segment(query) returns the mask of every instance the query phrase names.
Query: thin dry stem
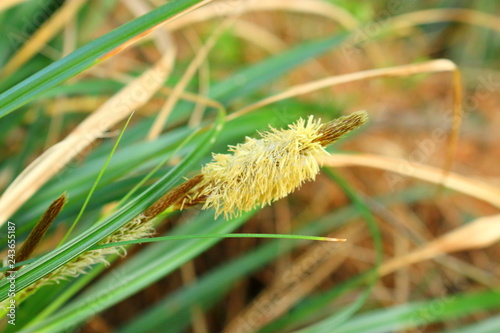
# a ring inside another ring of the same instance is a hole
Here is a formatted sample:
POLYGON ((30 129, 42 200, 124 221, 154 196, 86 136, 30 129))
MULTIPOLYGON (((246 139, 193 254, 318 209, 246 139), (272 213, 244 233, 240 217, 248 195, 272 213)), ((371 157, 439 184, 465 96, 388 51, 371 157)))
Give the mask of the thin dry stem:
POLYGON ((274 54, 283 51, 287 47, 286 43, 275 34, 272 33, 263 27, 255 23, 244 20, 239 20, 234 26, 234 35, 242 39, 244 39, 252 43, 271 54, 274 54))
MULTIPOLYGON (((46 108, 47 113, 52 116, 61 115, 72 112, 78 112, 87 113, 92 112, 104 103, 109 98, 103 97, 97 97, 80 96, 76 97, 64 97, 64 103, 59 103, 60 99, 47 103, 46 108)), ((160 93, 157 98, 151 99, 151 102, 145 105, 136 111, 137 114, 144 115, 155 115, 158 111, 158 105, 164 101, 163 95, 167 96, 172 93, 172 89, 165 86, 159 89, 160 93)), ((206 106, 220 109, 224 107, 218 102, 203 96, 187 92, 183 92, 180 98, 183 100, 192 102, 206 106)))
MULTIPOLYGON (((207 96, 209 91, 210 83, 210 68, 209 63, 207 58, 203 60, 199 67, 198 74, 199 83, 198 94, 200 96, 207 96)), ((187 125, 192 128, 198 127, 201 123, 206 108, 206 104, 200 101, 197 101, 194 107, 187 125)), ((199 49, 203 47, 202 41, 200 39, 197 32, 193 29, 186 29, 185 35, 195 54, 199 49)))
MULTIPOLYGON (((66 103, 66 97, 60 96, 54 100, 55 109, 59 112, 54 113, 54 114, 50 119, 50 123, 44 149, 47 149, 51 146, 56 143, 59 136, 61 132, 63 123, 63 117, 59 116, 61 112, 58 110, 64 110, 66 103)), ((63 32, 63 47, 62 56, 64 57, 74 51, 76 47, 76 20, 71 20, 66 23, 63 32)))

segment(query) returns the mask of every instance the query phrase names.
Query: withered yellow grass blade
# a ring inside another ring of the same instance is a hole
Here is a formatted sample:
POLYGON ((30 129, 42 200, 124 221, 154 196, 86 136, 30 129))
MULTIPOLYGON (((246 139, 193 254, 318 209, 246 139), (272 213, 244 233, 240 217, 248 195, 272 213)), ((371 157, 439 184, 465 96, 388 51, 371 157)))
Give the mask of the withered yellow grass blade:
POLYGON ((441 184, 445 187, 478 199, 482 200, 500 208, 500 190, 483 182, 478 180, 474 180, 458 174, 450 172, 444 181, 442 177, 443 170, 434 167, 418 163, 412 162, 410 167, 408 167, 408 162, 403 159, 370 154, 333 154, 325 158, 324 163, 325 166, 362 166, 380 169, 419 179, 437 184, 441 184))
MULTIPOLYGON (((77 112, 88 113, 92 112, 105 102, 109 98, 103 97, 97 97, 80 96, 76 97, 69 97, 64 99, 64 109, 56 105, 57 101, 46 103, 46 110, 47 114, 52 116, 59 115, 71 112, 77 112)), ((161 87, 157 98, 152 99, 153 103, 150 102, 137 111, 138 114, 145 115, 152 115, 157 113, 161 102, 163 102, 163 96, 168 96, 172 93, 172 89, 168 87, 161 87)), ((209 106, 215 108, 221 108, 221 104, 206 97, 187 92, 183 92, 179 97, 183 100, 201 104, 205 106, 209 106)))
POLYGON ((254 44, 269 53, 272 54, 282 51, 287 47, 283 40, 282 40, 276 35, 267 30, 263 27, 257 24, 243 20, 239 20, 234 26, 234 35, 242 39, 244 39, 254 44))
POLYGON ((490 246, 494 244, 500 240, 500 215, 493 215, 479 218, 442 236, 427 244, 403 256, 394 258, 384 263, 379 270, 379 275, 387 275, 403 267, 419 262, 437 257, 443 254, 466 250, 478 249, 490 246))

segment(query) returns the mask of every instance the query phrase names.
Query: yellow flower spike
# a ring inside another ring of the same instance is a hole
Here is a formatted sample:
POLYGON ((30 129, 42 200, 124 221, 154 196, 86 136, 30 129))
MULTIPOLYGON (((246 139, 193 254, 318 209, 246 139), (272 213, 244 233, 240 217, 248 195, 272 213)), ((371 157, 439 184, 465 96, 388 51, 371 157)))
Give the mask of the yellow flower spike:
POLYGON ((226 218, 240 215, 242 211, 247 211, 259 206, 264 206, 286 196, 307 181, 314 180, 320 169, 320 164, 323 157, 328 155, 324 148, 337 140, 345 134, 365 123, 368 117, 365 111, 359 111, 324 124, 319 120, 310 115, 307 120, 301 119, 284 130, 278 130, 271 127, 269 132, 260 133, 261 139, 246 138, 246 142, 235 146, 229 146, 229 150, 233 154, 213 154, 213 160, 202 168, 201 173, 203 180, 198 186, 193 189, 191 199, 198 202, 205 200, 203 209, 214 208, 216 217, 223 213, 226 218))

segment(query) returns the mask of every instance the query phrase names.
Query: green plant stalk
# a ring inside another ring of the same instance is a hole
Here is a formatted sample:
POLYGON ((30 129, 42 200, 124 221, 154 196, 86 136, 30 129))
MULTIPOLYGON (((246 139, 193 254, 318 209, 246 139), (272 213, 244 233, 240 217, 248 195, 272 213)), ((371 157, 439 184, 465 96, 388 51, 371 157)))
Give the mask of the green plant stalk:
POLYGON ((152 243, 150 242, 168 241, 192 239, 219 238, 250 238, 273 239, 282 239, 305 240, 317 241, 336 242, 342 242, 346 240, 328 237, 284 234, 271 234, 249 233, 232 233, 230 234, 207 234, 187 235, 169 236, 139 239, 99 245, 90 248, 93 250, 101 249, 111 247, 128 245, 133 244, 152 243))
POLYGON ((89 202, 91 197, 98 185, 118 146, 128 125, 134 114, 133 111, 128 118, 119 135, 114 145, 113 146, 111 151, 106 160, 104 165, 99 173, 82 206, 77 216, 72 224, 64 236, 59 243, 58 246, 61 246, 66 240, 68 238, 82 216, 89 202))
MULTIPOLYGON (((395 306, 380 310, 380 309, 361 314, 353 318, 353 320, 340 327, 336 328, 335 332, 342 333, 371 332, 369 333, 382 332, 396 332, 415 328, 420 326, 442 321, 448 319, 469 315, 474 312, 482 310, 483 314, 488 310, 498 309, 500 306, 500 290, 495 289, 481 292, 463 294, 451 295, 430 300, 421 301, 395 306)), ((484 332, 497 332, 497 330, 490 330, 484 332)))

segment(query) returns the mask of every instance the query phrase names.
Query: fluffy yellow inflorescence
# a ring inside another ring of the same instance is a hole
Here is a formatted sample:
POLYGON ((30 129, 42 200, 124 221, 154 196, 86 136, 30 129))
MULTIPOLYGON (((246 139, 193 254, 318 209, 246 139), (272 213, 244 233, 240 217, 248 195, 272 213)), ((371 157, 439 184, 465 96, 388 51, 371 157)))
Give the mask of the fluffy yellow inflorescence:
POLYGON ((323 147, 336 140, 342 135, 364 123, 366 119, 366 112, 359 112, 348 116, 342 117, 333 122, 325 124, 311 116, 306 120, 300 119, 285 130, 279 130, 272 128, 269 132, 260 133, 261 139, 246 138, 245 143, 229 147, 232 154, 213 154, 213 161, 205 165, 202 169, 203 181, 198 188, 198 197, 203 197, 205 201, 203 208, 214 208, 216 217, 222 213, 227 218, 240 215, 242 211, 247 211, 258 206, 263 206, 286 196, 306 181, 314 180, 319 171, 322 158, 328 154, 323 147))

